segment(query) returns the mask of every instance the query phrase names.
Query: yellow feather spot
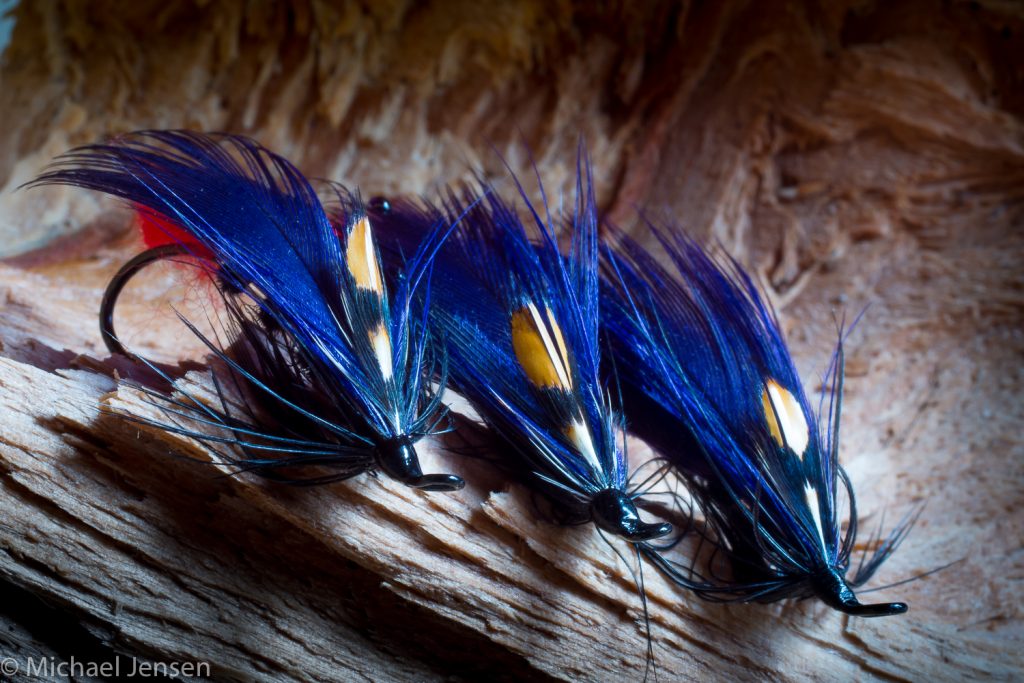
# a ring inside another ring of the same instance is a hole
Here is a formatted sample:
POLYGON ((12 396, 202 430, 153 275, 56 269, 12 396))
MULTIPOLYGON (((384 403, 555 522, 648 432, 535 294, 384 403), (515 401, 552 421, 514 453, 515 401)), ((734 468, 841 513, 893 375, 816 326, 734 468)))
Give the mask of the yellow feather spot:
POLYGON ((373 234, 368 218, 364 216, 355 221, 349 231, 346 248, 346 260, 348 268, 357 286, 383 295, 383 282, 377 258, 373 234))
POLYGON ((535 305, 531 303, 512 313, 511 322, 512 341, 515 354, 529 381, 535 386, 541 388, 558 388, 569 391, 572 386, 566 345, 560 329, 554 320, 550 309, 546 309, 546 315, 542 317, 535 305))
POLYGON ((391 378, 393 374, 393 361, 390 335, 384 324, 382 323, 369 332, 369 338, 380 368, 383 378, 386 380, 391 378))
POLYGON ((762 395, 762 403, 766 421, 772 437, 780 447, 788 445, 798 456, 802 456, 809 443, 809 429, 801 407, 793 394, 773 380, 768 381, 762 395))

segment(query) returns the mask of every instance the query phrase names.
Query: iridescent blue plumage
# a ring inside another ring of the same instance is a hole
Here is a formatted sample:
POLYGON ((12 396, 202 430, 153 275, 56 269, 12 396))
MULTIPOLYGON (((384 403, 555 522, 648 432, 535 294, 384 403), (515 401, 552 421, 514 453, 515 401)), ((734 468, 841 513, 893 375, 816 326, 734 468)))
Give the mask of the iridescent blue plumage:
POLYGON ((769 600, 817 595, 834 607, 850 613, 871 616, 904 612, 905 604, 860 605, 849 588, 864 583, 902 540, 911 522, 904 523, 847 582, 845 578, 856 533, 856 510, 850 481, 838 463, 838 433, 842 383, 842 342, 824 381, 831 388, 821 424, 811 410, 776 319, 749 277, 733 259, 716 260, 688 237, 651 230, 672 264, 671 272, 634 240, 619 234, 618 247, 604 250, 605 300, 603 321, 622 386, 629 428, 654 446, 673 464, 708 522, 702 534, 718 548, 706 573, 672 557, 669 547, 647 554, 676 581, 711 599, 769 600), (840 483, 848 494, 851 522, 843 535, 836 494, 840 483))
MULTIPOLYGON (((415 303, 414 288, 404 284, 390 301, 382 278, 376 244, 365 212, 357 198, 337 191, 346 224, 333 226, 310 183, 287 161, 246 138, 175 131, 152 131, 128 135, 109 144, 83 147, 62 156, 56 168, 40 177, 34 184, 68 184, 101 191, 126 200, 174 227, 177 241, 170 253, 187 254, 215 277, 225 301, 232 348, 222 350, 207 342, 226 364, 234 382, 244 385, 247 398, 263 405, 248 422, 195 404, 175 403, 176 409, 251 436, 238 444, 248 456, 238 465, 271 476, 302 461, 295 457, 262 457, 284 451, 260 447, 259 439, 279 443, 285 431, 289 448, 315 450, 318 464, 336 469, 327 479, 348 477, 376 466, 416 487, 448 490, 462 485, 457 476, 421 474, 412 443, 435 425, 441 400, 422 379, 431 375, 438 357, 427 346, 422 308, 415 303), (253 419, 264 427, 253 432, 253 419)), ((419 283, 443 234, 431 233, 410 264, 407 281, 419 283)), ((107 298, 110 315, 117 293, 134 269, 115 278, 107 298)), ((165 258, 166 250, 149 259, 165 258)))
POLYGON ((543 216, 526 200, 533 230, 527 228, 513 206, 502 201, 494 191, 450 193, 443 207, 419 207, 396 201, 387 213, 373 218, 405 244, 436 224, 459 224, 439 255, 432 276, 432 329, 448 350, 451 386, 468 399, 484 420, 512 447, 504 462, 553 502, 564 520, 577 523, 592 520, 601 528, 639 542, 668 532, 668 525, 642 523, 629 492, 626 460, 621 447, 621 420, 610 404, 601 377, 598 327, 597 218, 591 187, 581 173, 573 213, 567 220, 573 236, 567 256, 560 254, 550 216, 543 216))

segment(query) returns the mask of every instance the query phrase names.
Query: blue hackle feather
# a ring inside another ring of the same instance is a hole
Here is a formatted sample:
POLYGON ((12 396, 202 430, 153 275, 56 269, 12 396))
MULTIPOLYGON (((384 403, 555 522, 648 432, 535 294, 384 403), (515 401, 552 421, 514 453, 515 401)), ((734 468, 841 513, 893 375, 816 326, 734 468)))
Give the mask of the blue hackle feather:
POLYGON ((915 517, 911 516, 847 579, 856 532, 857 515, 852 484, 837 460, 843 369, 842 338, 825 378, 828 402, 817 414, 811 410, 773 310, 763 300, 751 278, 732 258, 715 258, 685 234, 668 234, 651 226, 656 243, 672 265, 668 269, 635 240, 619 233, 616 246, 603 249, 603 324, 621 384, 630 429, 661 452, 683 480, 706 521, 699 534, 715 548, 706 571, 696 569, 696 558, 681 562, 672 543, 645 552, 670 578, 708 599, 765 601, 816 595, 836 609, 865 617, 906 612, 905 603, 862 605, 851 589, 864 584, 903 539, 915 517), (843 534, 837 492, 844 488, 849 507, 850 524, 843 534))
POLYGON ((527 219, 483 182, 481 191, 450 192, 440 206, 399 201, 378 204, 373 217, 396 242, 395 254, 410 249, 422 234, 443 225, 457 225, 434 262, 430 291, 433 298, 431 330, 449 354, 451 387, 465 397, 502 442, 494 459, 549 502, 556 521, 566 524, 594 523, 602 537, 626 564, 637 585, 643 607, 648 642, 647 665, 653 666, 653 653, 640 551, 647 542, 672 532, 669 524, 643 522, 637 508, 646 492, 646 482, 633 484, 628 470, 621 415, 614 409, 602 377, 599 329, 598 221, 589 169, 581 158, 574 204, 562 223, 571 237, 567 254, 562 255, 545 197, 543 212, 536 210, 516 181, 527 219), (637 567, 606 536, 604 532, 628 539, 637 567))
POLYGON ((599 325, 597 212, 588 174, 580 171, 574 208, 566 221, 572 236, 568 255, 561 254, 551 217, 536 210, 519 187, 529 218, 525 224, 515 208, 486 186, 479 194, 470 189, 450 192, 441 207, 396 201, 372 217, 398 242, 398 252, 438 225, 458 225, 435 260, 430 293, 433 298, 431 328, 445 348, 450 362, 449 384, 472 404, 483 420, 510 446, 502 461, 551 501, 560 520, 569 523, 595 522, 602 529, 639 542, 670 532, 667 524, 648 524, 640 520, 629 486, 627 464, 622 445, 622 424, 602 383, 599 325))
MULTIPOLYGON (((191 397, 168 401, 171 413, 230 430, 246 457, 232 462, 272 478, 307 484, 346 478, 375 467, 412 486, 435 490, 459 488, 463 481, 451 475, 422 475, 412 443, 434 428, 443 409, 428 380, 444 362, 425 336, 425 310, 416 298, 416 288, 403 284, 391 300, 380 274, 379 253, 359 197, 334 189, 345 223, 333 225, 310 182, 288 161, 244 137, 175 131, 147 131, 71 151, 32 184, 67 184, 104 192, 131 202, 138 210, 154 214, 188 237, 171 250, 190 257, 215 278, 224 300, 230 346, 222 347, 190 327, 223 362, 233 383, 250 403, 242 416, 229 414, 225 400, 221 410, 210 409, 191 397), (331 468, 334 474, 293 477, 283 474, 308 461, 331 468)), ((429 233, 409 265, 406 282, 420 283, 444 234, 429 233)), ((191 436, 211 441, 209 434, 186 429, 191 436)), ((113 299, 133 269, 117 281, 113 299)))

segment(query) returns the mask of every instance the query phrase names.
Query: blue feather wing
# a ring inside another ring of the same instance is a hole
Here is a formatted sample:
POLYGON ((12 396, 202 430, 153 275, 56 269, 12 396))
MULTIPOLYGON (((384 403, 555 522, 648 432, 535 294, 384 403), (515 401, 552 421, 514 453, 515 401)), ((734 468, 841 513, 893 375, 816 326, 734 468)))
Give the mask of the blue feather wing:
POLYGON ((637 406, 653 402, 666 419, 657 422, 647 421, 638 407, 636 425, 645 437, 664 448, 665 455, 699 481, 715 480, 721 488, 711 494, 732 510, 722 521, 734 537, 727 541, 736 551, 740 547, 762 550, 776 571, 810 572, 818 562, 837 563, 840 552, 838 521, 835 509, 836 474, 835 449, 825 445, 771 308, 764 303, 751 280, 734 261, 718 262, 686 236, 673 237, 656 232, 676 274, 672 275, 637 243, 623 236, 618 250, 607 249, 608 301, 605 324, 615 352, 620 379, 637 406), (686 450, 678 448, 680 426, 693 436, 686 450))
POLYGON ((856 535, 856 507, 851 483, 837 462, 842 378, 842 338, 824 379, 828 390, 817 415, 811 410, 774 313, 762 299, 752 280, 733 259, 716 259, 686 235, 669 235, 650 227, 671 264, 671 272, 635 241, 620 234, 618 248, 604 250, 606 308, 603 321, 627 398, 625 404, 632 429, 658 447, 677 468, 703 512, 720 553, 731 560, 733 579, 728 582, 714 566, 706 576, 649 546, 645 553, 672 578, 710 599, 770 600, 816 594, 833 607, 863 617, 906 612, 905 603, 860 604, 849 587, 863 584, 902 540, 916 517, 909 515, 849 581, 845 578, 856 535), (836 490, 841 482, 850 501, 850 527, 841 534, 836 490))
POLYGON ((327 327, 331 317, 321 294, 337 293, 338 283, 334 265, 340 262, 340 244, 311 186, 292 165, 244 137, 212 136, 182 131, 153 131, 130 135, 109 144, 82 147, 61 157, 57 169, 41 176, 35 183, 64 183, 108 193, 152 209, 172 220, 213 252, 220 266, 244 287, 252 283, 301 317, 327 327))
POLYGON ((82 147, 62 157, 56 169, 41 176, 35 183, 63 183, 89 188, 117 196, 165 216, 199 242, 212 255, 217 276, 237 289, 248 292, 324 366, 338 370, 330 375, 339 383, 338 392, 351 400, 373 428, 384 435, 394 431, 393 408, 384 394, 363 390, 374 383, 374 365, 357 352, 358 341, 343 308, 351 289, 344 266, 343 242, 331 224, 312 186, 289 162, 243 137, 213 136, 183 131, 153 131, 130 135, 111 144, 82 147))
POLYGON ((569 227, 573 232, 573 246, 567 257, 559 252, 555 233, 548 220, 528 205, 533 231, 524 224, 515 208, 487 187, 481 192, 450 193, 440 208, 396 202, 389 213, 376 218, 403 249, 409 249, 429 227, 438 223, 458 225, 434 263, 430 292, 433 299, 432 328, 445 345, 450 358, 450 378, 455 388, 473 403, 489 423, 514 445, 523 466, 556 497, 574 499, 581 505, 600 490, 625 488, 628 468, 615 438, 622 428, 618 417, 609 407, 600 375, 597 324, 597 285, 596 214, 591 193, 581 194, 569 227), (570 356, 572 395, 539 391, 529 380, 515 352, 510 317, 532 303, 537 310, 547 309, 561 331, 570 356), (567 420, 580 413, 589 427, 595 458, 584 457, 566 433, 567 420))

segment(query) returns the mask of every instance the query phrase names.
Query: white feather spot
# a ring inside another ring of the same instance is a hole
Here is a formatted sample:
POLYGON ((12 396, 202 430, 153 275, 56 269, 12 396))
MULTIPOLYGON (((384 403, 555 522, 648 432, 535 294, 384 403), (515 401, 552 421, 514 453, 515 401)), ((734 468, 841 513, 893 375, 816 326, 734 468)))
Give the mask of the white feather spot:
POLYGON ((823 527, 820 512, 819 500, 817 492, 810 482, 805 483, 805 498, 811 512, 812 516, 822 547, 825 548, 825 543, 823 527))
POLYGON ((576 449, 587 461, 595 471, 601 471, 601 466, 598 459, 590 431, 585 421, 581 418, 577 418, 565 428, 566 437, 572 442, 576 449))

